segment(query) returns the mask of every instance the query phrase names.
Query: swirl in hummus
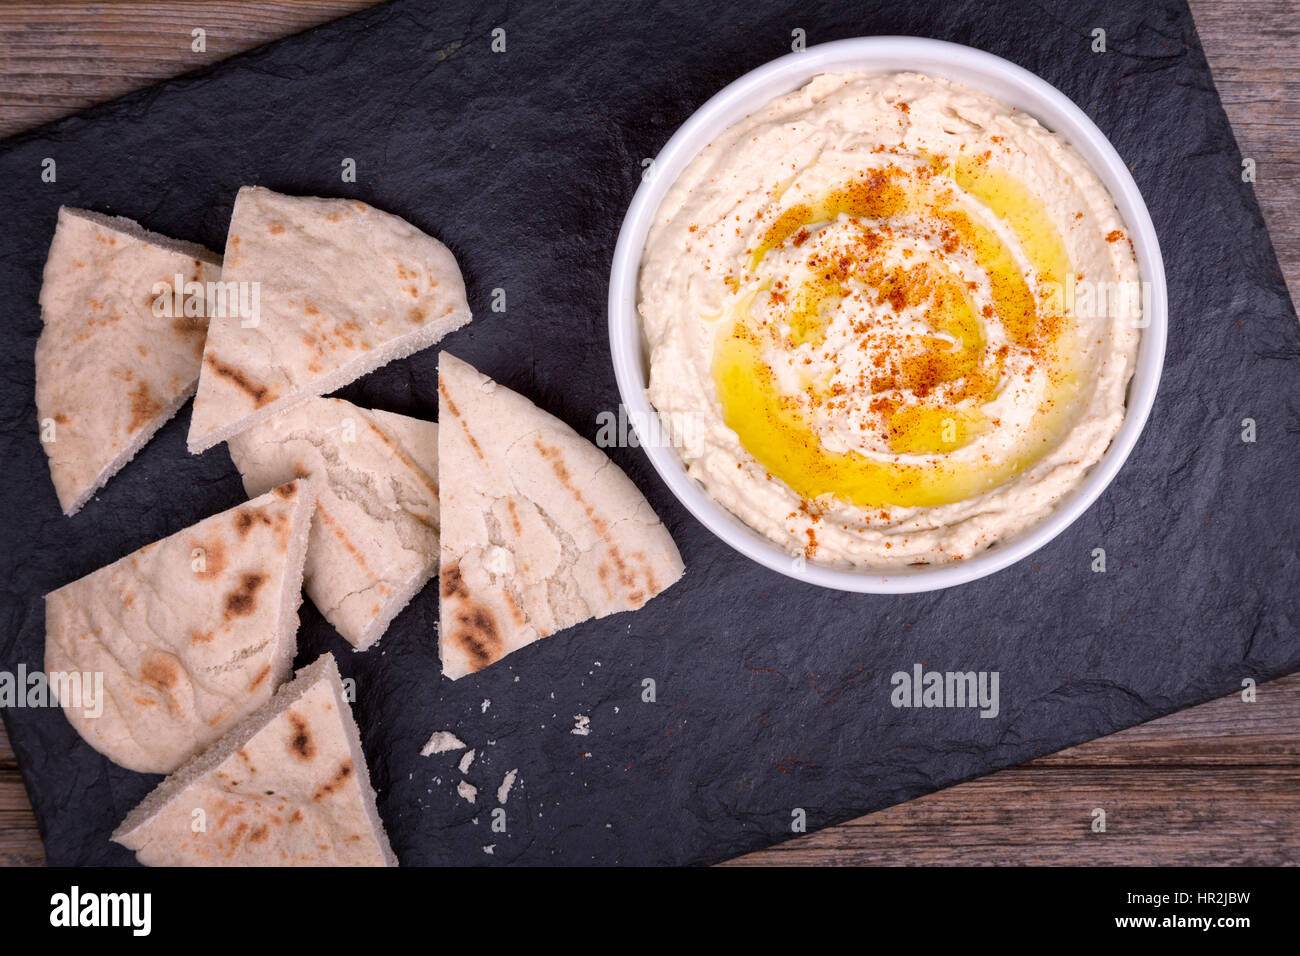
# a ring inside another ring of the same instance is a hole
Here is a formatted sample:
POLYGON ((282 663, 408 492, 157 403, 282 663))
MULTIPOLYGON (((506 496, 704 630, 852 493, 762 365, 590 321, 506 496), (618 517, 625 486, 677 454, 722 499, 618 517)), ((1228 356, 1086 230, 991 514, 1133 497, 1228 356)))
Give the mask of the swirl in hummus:
POLYGON ((640 273, 639 305, 650 355, 649 397, 692 474, 718 502, 789 551, 825 565, 870 568, 960 560, 1041 520, 1102 456, 1122 422, 1142 316, 1136 257, 1112 198, 1082 157, 1033 118, 957 83, 915 74, 826 74, 741 121, 701 151, 666 195, 649 234, 640 273))

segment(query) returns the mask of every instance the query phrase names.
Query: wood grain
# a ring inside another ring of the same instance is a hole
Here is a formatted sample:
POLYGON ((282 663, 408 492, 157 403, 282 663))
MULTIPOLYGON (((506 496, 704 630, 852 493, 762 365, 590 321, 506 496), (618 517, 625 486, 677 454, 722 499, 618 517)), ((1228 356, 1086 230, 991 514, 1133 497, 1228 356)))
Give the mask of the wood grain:
POLYGON ((1300 673, 1259 686, 1254 704, 1230 696, 973 781, 733 860, 724 865, 888 864, 1271 865, 1300 863, 1300 673), (1106 833, 1092 832, 1093 809, 1106 810, 1106 833))
MULTIPOLYGON (((1259 687, 1257 703, 1245 704, 1235 695, 731 861, 728 865, 799 864, 1115 864, 1300 864, 1300 674, 1259 687), (1107 832, 1092 832, 1092 811, 1099 806, 1107 811, 1107 832)), ((0 0, 0 138, 371 5, 371 0, 274 0, 255 4, 222 0, 18 3, 0 0), (206 51, 191 50, 191 30, 206 30, 206 51)), ((1293 300, 1300 289, 1300 57, 1294 45, 1300 30, 1300 3, 1295 0, 1192 0, 1192 12, 1243 155, 1257 160, 1257 191, 1293 300)), ((0 728, 0 865, 40 865, 45 857, 8 741, 0 728)))
POLYGON ((1300 1, 1285 0, 1191 0, 1192 12, 1219 92, 1236 135, 1242 156, 1256 159, 1257 193, 1293 303, 1300 302, 1300 187, 1300 52, 1295 44, 1300 34, 1300 1))
POLYGON ((45 864, 45 854, 36 823, 4 725, 0 722, 0 866, 38 866, 45 864))
POLYGON ((81 0, 24 3, 0 1, 0 138, 55 119, 159 81, 185 73, 249 49, 375 4, 373 0, 275 0, 253 3, 230 0, 170 0, 166 2, 88 2, 81 0), (205 30, 205 51, 193 51, 192 30, 205 30))

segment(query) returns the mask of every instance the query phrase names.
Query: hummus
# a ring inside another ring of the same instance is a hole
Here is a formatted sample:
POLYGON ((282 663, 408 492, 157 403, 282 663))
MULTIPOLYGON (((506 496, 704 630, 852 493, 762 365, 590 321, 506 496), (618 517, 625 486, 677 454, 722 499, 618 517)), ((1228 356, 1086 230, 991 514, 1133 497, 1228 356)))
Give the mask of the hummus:
POLYGON ((1081 156, 1031 117, 960 84, 916 74, 826 74, 741 121, 703 149, 665 196, 647 240, 639 282, 639 306, 650 356, 649 397, 693 477, 722 505, 793 554, 829 566, 868 568, 961 560, 1043 519, 1102 456, 1122 422, 1143 314, 1135 253, 1110 195, 1081 156))

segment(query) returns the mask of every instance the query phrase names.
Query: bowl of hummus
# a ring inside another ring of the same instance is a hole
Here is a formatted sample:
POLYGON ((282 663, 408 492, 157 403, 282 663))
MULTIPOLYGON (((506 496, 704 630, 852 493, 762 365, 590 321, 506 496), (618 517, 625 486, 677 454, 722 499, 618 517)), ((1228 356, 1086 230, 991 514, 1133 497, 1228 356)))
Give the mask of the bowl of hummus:
POLYGON ((650 164, 621 229, 608 294, 611 347, 619 389, 640 443, 669 487, 698 519, 737 550, 775 571, 827 587, 882 594, 943 588, 987 575, 1041 548, 1087 509, 1117 473, 1141 432, 1155 396, 1163 360, 1167 315, 1164 272, 1154 226, 1127 167, 1103 134, 1072 101, 1038 77, 990 53, 911 36, 836 41, 781 58, 738 79, 695 112, 650 164))

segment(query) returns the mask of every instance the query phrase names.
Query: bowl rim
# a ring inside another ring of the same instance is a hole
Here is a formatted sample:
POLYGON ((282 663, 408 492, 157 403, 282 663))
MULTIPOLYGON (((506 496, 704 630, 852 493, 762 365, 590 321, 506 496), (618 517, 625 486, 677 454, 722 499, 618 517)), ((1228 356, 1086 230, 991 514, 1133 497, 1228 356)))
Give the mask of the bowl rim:
POLYGON ((1166 279, 1156 229, 1128 167, 1105 135, 1075 103, 1040 76, 991 53, 957 43, 913 36, 876 36, 833 41, 785 55, 744 74, 711 97, 681 125, 658 153, 636 192, 621 225, 611 266, 608 294, 608 324, 611 354, 619 393, 643 449, 663 481, 689 512, 716 536, 748 558, 782 575, 826 588, 863 593, 895 594, 937 590, 976 580, 1006 568, 1048 544, 1080 517, 1110 484, 1137 443, 1154 403, 1164 363, 1168 315, 1166 279), (1141 333, 1134 372, 1128 386, 1125 418, 1102 457, 1042 520, 970 558, 945 564, 874 570, 837 568, 798 559, 733 514, 692 479, 674 447, 648 440, 646 425, 658 415, 647 396, 647 372, 637 295, 641 260, 650 225, 666 192, 712 136, 782 94, 767 89, 778 81, 789 81, 786 92, 796 90, 819 73, 851 70, 887 73, 911 70, 947 77, 1003 100, 979 81, 996 77, 1044 108, 1050 107, 1074 130, 1062 131, 1060 122, 1045 122, 1038 110, 1012 104, 1062 136, 1077 150, 1106 186, 1130 234, 1138 259, 1140 280, 1151 288, 1151 309, 1141 333), (939 60, 939 66, 868 66, 873 58, 887 62, 939 60), (861 66, 840 65, 840 60, 864 61, 861 66))

